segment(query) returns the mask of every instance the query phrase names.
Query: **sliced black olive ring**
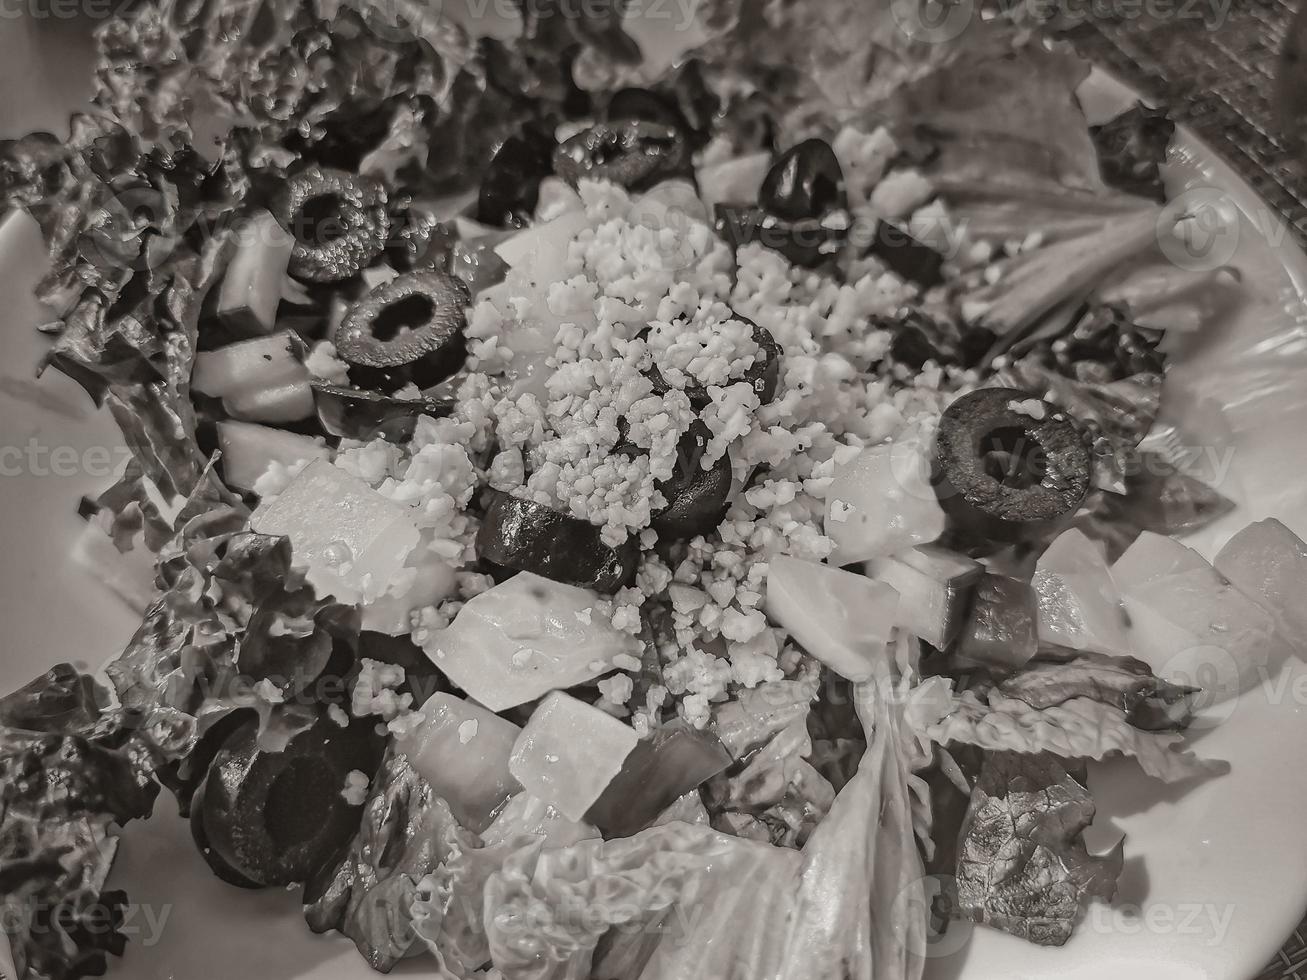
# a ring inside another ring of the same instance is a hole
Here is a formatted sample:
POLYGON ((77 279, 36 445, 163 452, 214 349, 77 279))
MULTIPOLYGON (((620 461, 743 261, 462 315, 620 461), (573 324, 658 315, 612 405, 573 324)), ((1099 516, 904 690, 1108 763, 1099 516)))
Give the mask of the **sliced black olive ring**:
POLYGON ((582 179, 605 180, 631 190, 640 191, 671 177, 687 175, 689 167, 687 148, 682 134, 672 127, 640 120, 623 120, 611 123, 600 123, 570 137, 554 150, 553 161, 555 173, 574 186, 582 179))
POLYGON ((1040 532, 1073 515, 1081 505, 1090 487, 1091 460, 1082 429, 1070 416, 1031 393, 1013 388, 981 388, 958 398, 943 412, 937 432, 931 479, 942 508, 961 530, 1001 540, 1016 540, 1032 532, 1040 532))
POLYGON ((288 266, 291 275, 317 282, 337 281, 355 275, 384 250, 389 234, 389 220, 386 210, 386 195, 380 181, 334 169, 311 166, 288 178, 277 203, 276 216, 279 222, 296 240, 288 266))
POLYGON ((465 330, 469 293, 462 281, 437 270, 417 270, 378 285, 346 313, 333 338, 340 358, 347 363, 351 381, 359 386, 385 392, 395 391, 411 381, 421 388, 431 387, 458 372, 466 357, 465 330))
POLYGON ((340 437, 368 441, 379 436, 391 442, 405 442, 413 436, 418 418, 425 415, 434 418, 448 416, 452 411, 452 403, 433 398, 400 399, 374 391, 332 384, 319 380, 310 381, 320 424, 327 433, 340 437))

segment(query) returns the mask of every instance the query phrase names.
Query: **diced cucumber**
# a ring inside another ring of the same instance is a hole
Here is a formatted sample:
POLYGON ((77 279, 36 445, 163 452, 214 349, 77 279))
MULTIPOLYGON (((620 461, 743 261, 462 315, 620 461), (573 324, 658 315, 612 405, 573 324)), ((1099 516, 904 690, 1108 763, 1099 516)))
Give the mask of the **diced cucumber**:
POLYGON ((521 728, 474 702, 446 693, 437 693, 425 702, 421 710, 426 720, 401 740, 400 745, 414 767, 447 803, 461 824, 479 834, 489 825, 495 813, 521 787, 509 769, 510 757, 521 728))
POLYGON ((226 410, 234 417, 249 422, 285 423, 301 420, 313 414, 315 406, 308 371, 304 364, 305 346, 299 338, 286 330, 268 336, 240 342, 196 355, 191 385, 200 394, 223 399, 226 410))
POLYGON ((267 426, 238 421, 229 420, 217 423, 218 442, 222 455, 222 470, 226 484, 238 490, 252 491, 255 483, 275 462, 288 467, 307 460, 329 457, 331 452, 325 445, 310 437, 267 426))
POLYGON ((895 625, 898 596, 891 586, 858 574, 788 556, 778 556, 770 560, 764 609, 771 621, 789 632, 806 651, 845 678, 855 682, 870 680, 875 674, 877 659, 884 658, 886 645, 895 625))
POLYGON ((420 536, 413 508, 383 496, 361 480, 319 458, 303 469, 280 495, 262 502, 250 517, 250 528, 260 533, 290 537, 295 565, 307 569, 307 580, 319 597, 334 595, 340 602, 353 603, 377 598, 397 579, 420 536))
POLYGON ((621 769, 624 761, 639 741, 634 729, 601 710, 560 691, 553 691, 541 701, 514 744, 509 764, 510 772, 530 794, 555 806, 571 820, 580 821, 621 769))
POLYGON ((239 247, 224 276, 219 290, 218 315, 237 335, 258 335, 272 333, 275 324, 277 308, 281 298, 282 284, 294 244, 294 238, 283 229, 268 211, 260 209, 249 216, 237 232, 239 247))
POLYGON ((891 586, 899 595, 896 618, 897 625, 939 649, 946 647, 956 636, 964 624, 972 587, 983 571, 982 565, 938 548, 928 552, 912 549, 898 556, 874 559, 866 563, 866 574, 891 586))
POLYGON ((243 390, 309 377, 303 362, 305 351, 303 342, 287 331, 280 331, 267 336, 239 342, 211 351, 204 351, 196 354, 191 383, 192 388, 201 395, 222 398, 243 390))
POLYGON ((615 658, 638 658, 643 649, 638 639, 616 628, 597 606, 600 597, 593 591, 544 578, 529 572, 522 572, 467 601, 449 627, 435 632, 423 646, 436 665, 471 697, 496 712, 538 699, 552 689, 571 688, 616 670, 615 658))

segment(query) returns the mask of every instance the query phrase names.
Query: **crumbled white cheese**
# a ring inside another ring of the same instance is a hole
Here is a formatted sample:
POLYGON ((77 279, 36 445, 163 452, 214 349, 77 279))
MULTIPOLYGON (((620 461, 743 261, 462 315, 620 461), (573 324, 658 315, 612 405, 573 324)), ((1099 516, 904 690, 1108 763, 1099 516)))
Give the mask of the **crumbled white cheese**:
POLYGON ((265 678, 254 684, 254 690, 257 695, 263 699, 273 704, 282 703, 285 699, 285 694, 271 679, 265 678))
POLYGON ((349 381, 347 365, 338 355, 334 343, 324 340, 315 343, 311 348, 305 360, 305 367, 313 377, 338 385, 346 385, 349 381))
POLYGON ((338 705, 333 703, 327 706, 327 715, 330 720, 339 727, 346 728, 350 725, 349 715, 338 705))
POLYGON ((340 793, 341 797, 351 806, 361 806, 366 802, 370 783, 369 777, 360 770, 353 770, 346 775, 345 783, 340 793))
POLYGON ((351 711, 354 716, 360 718, 378 714, 386 723, 410 710, 413 699, 410 693, 399 694, 394 690, 405 682, 405 670, 401 666, 383 663, 369 658, 360 658, 360 671, 351 691, 351 711))
POLYGON ((1047 411, 1045 403, 1041 399, 1035 398, 1008 401, 1007 408, 1012 412, 1029 417, 1035 420, 1042 420, 1046 417, 1047 411))

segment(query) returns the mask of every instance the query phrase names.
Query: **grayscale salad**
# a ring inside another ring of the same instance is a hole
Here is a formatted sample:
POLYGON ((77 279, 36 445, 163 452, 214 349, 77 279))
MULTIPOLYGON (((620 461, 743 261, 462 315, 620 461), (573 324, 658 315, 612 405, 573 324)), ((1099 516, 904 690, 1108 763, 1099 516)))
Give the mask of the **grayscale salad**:
POLYGON ((143 616, 132 642, 94 678, 65 663, 0 700, 0 900, 18 980, 100 976, 125 940, 105 928, 127 897, 106 887, 118 824, 150 816, 161 788, 175 797, 202 859, 231 889, 298 889, 308 929, 344 934, 377 972, 421 956, 429 976, 507 980, 915 980, 948 923, 966 919, 1044 945, 1065 944, 1089 902, 1112 900, 1130 841, 1097 854, 1083 834, 1095 816, 1086 764, 1125 755, 1153 779, 1189 787, 1227 769, 1185 745, 1193 712, 1235 695, 1282 650, 1307 639, 1296 603, 1307 547, 1277 520, 1250 525, 1209 562, 1176 539, 1234 506, 1146 439, 1158 417, 1170 333, 1199 331, 1240 286, 1237 269, 1197 271, 1168 260, 1167 240, 1188 216, 1167 204, 1160 170, 1175 129, 1164 110, 1141 105, 1091 128, 1075 95, 1089 66, 1020 23, 978 20, 948 39, 904 31, 902 5, 701 0, 673 55, 655 59, 619 6, 521 0, 506 31, 403 0, 147 0, 99 29, 96 96, 63 138, 39 132, 0 145, 0 192, 41 224, 51 263, 38 294, 52 312, 45 366, 69 375, 116 418, 134 460, 114 486, 79 509, 97 569, 143 616), (134 582, 127 559, 144 553, 152 573, 134 582), (58 908, 50 922, 7 913, 58 908))

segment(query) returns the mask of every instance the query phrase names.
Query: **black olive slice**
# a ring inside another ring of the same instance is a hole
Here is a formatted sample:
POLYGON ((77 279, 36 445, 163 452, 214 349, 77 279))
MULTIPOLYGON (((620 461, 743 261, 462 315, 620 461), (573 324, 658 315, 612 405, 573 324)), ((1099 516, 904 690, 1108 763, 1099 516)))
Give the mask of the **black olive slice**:
POLYGON ((990 539, 1009 541, 1044 531, 1073 516, 1090 488, 1091 456, 1080 426, 1063 411, 1024 390, 1009 388, 981 388, 960 397, 943 412, 937 432, 931 478, 942 508, 961 530, 990 539))
POLYGON ((274 214, 278 221, 296 240, 288 263, 291 275, 317 282, 329 282, 350 278, 383 252, 390 234, 384 187, 377 180, 333 169, 311 166, 288 178, 277 201, 274 214))
POLYGON ((778 158, 765 176, 759 192, 759 206, 768 213, 789 222, 820 218, 834 211, 848 209, 843 171, 831 147, 824 140, 813 138, 804 141, 789 149, 778 158))
POLYGON ((475 216, 481 223, 497 227, 522 227, 532 219, 538 201, 540 181, 554 172, 553 153, 556 144, 552 137, 531 128, 507 138, 495 153, 482 176, 475 216))
POLYGON ((435 398, 401 399, 377 392, 315 380, 311 382, 320 424, 329 433, 336 436, 365 441, 378 437, 394 442, 404 442, 411 438, 419 416, 446 417, 452 412, 452 404, 435 398))
POLYGON ((734 250, 753 241, 781 254, 793 264, 805 268, 815 268, 830 260, 843 246, 848 237, 848 221, 830 215, 792 220, 781 218, 758 207, 749 205, 717 204, 714 209, 715 230, 734 250))
POLYGON ((606 108, 606 120, 613 123, 626 120, 635 120, 663 125, 683 133, 689 128, 685 118, 675 104, 666 98, 647 89, 630 87, 622 89, 613 95, 606 108))
POLYGON ((531 572, 554 580, 607 593, 614 593, 631 579, 638 556, 638 543, 633 536, 617 549, 602 542, 599 527, 535 502, 495 491, 477 536, 477 550, 480 557, 501 567, 531 572))
POLYGON ((684 540, 711 533, 720 523, 727 509, 732 482, 732 468, 729 456, 725 454, 708 469, 704 469, 701 462, 711 434, 703 422, 695 422, 679 442, 676 469, 672 478, 657 485, 669 504, 652 519, 651 526, 663 541, 684 540))
POLYGON ((877 223, 874 238, 867 251, 879 259, 902 279, 916 283, 924 288, 930 288, 943 282, 942 267, 944 258, 942 254, 917 240, 907 230, 888 222, 882 221, 877 223))
POLYGON ((380 763, 385 741, 368 722, 359 722, 344 730, 325 717, 311 728, 293 737, 282 752, 264 751, 257 746, 258 720, 253 719, 237 729, 217 753, 192 804, 192 829, 215 873, 244 887, 282 885, 305 881, 357 831, 361 809, 341 796, 349 773, 358 769, 371 779, 380 763))
POLYGON ((614 123, 601 123, 574 135, 555 149, 553 159, 555 173, 574 186, 582 179, 605 180, 634 191, 644 190, 670 177, 687 175, 690 171, 687 149, 683 135, 670 126, 636 120, 627 120, 614 123))
POLYGON ((347 312, 334 336, 337 353, 348 366, 351 380, 360 386, 388 392, 412 382, 423 388, 431 387, 456 373, 465 361, 465 311, 471 296, 461 280, 433 269, 406 273, 375 287, 347 312))

